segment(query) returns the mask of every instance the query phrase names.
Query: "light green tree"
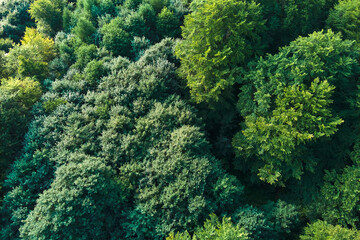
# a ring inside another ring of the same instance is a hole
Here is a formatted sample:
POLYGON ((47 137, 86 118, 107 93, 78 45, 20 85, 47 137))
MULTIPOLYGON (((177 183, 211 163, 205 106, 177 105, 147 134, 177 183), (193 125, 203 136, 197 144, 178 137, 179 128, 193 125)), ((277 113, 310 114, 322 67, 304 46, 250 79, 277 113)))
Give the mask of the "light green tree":
MULTIPOLYGON (((242 131, 236 134, 233 140, 233 145, 238 156, 238 164, 241 169, 249 168, 262 180, 272 184, 277 183, 283 184, 289 178, 299 179, 305 170, 311 170, 317 163, 306 145, 315 143, 319 139, 324 139, 333 136, 343 121, 339 116, 348 117, 349 113, 354 113, 355 109, 352 103, 357 97, 356 88, 356 77, 359 72, 359 65, 358 60, 359 50, 354 42, 341 40, 341 36, 330 31, 326 33, 316 32, 305 38, 301 37, 294 41, 287 47, 282 48, 278 54, 269 56, 265 59, 261 59, 245 77, 239 96, 238 109, 245 120, 242 131), (338 64, 340 60, 344 64, 338 64)), ((350 120, 347 124, 351 124, 350 120)))
POLYGON ((360 232, 355 229, 350 229, 344 228, 338 225, 334 226, 324 221, 319 220, 314 223, 310 224, 306 227, 304 232, 300 237, 301 240, 359 240, 360 238, 360 232))
POLYGON ((182 30, 183 41, 177 45, 176 51, 176 55, 181 61, 181 66, 179 72, 182 77, 186 79, 193 99, 197 102, 207 102, 209 103, 218 101, 222 92, 232 86, 239 69, 238 67, 245 64, 255 55, 261 52, 262 47, 260 35, 264 28, 264 21, 261 15, 261 7, 254 2, 250 2, 229 0, 208 0, 195 11, 185 17, 184 26, 182 30))
POLYGON ((199 239, 218 240, 224 240, 222 239, 231 240, 244 240, 249 239, 246 230, 232 223, 231 218, 223 217, 221 223, 218 218, 215 214, 211 214, 205 222, 203 227, 198 228, 192 236, 186 231, 183 233, 171 233, 169 237, 166 238, 166 240, 195 240, 199 239))

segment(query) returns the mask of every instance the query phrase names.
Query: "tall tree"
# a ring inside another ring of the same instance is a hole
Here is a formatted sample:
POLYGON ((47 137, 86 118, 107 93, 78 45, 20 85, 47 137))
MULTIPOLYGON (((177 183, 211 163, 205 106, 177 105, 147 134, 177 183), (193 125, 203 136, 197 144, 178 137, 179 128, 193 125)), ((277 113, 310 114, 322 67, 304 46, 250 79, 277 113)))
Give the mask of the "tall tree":
POLYGON ((29 11, 30 5, 34 0, 5 0, 0 2, 0 19, 1 17, 0 24, 0 38, 8 38, 18 43, 22 38, 27 27, 35 27, 35 22, 31 18, 29 11))
MULTIPOLYGON (((27 129, 28 123, 31 118, 30 110, 35 102, 39 100, 42 92, 39 82, 27 78, 22 80, 12 78, 7 80, 3 80, 0 86, 0 190, 9 166, 19 154, 22 145, 23 139, 27 129)), ((0 200, 2 197, 1 193, 0 200)))
MULTIPOLYGON (((238 108, 245 121, 243 128, 233 139, 233 145, 239 157, 237 161, 240 168, 245 169, 250 168, 260 179, 269 183, 278 183, 282 184, 289 178, 300 178, 304 170, 311 170, 320 160, 312 154, 307 145, 320 139, 325 139, 334 135, 342 121, 346 120, 346 127, 356 126, 349 120, 355 117, 357 112, 354 103, 357 97, 356 86, 360 68, 358 60, 359 54, 359 49, 354 42, 342 40, 339 34, 328 31, 327 33, 317 32, 306 38, 301 37, 294 41, 287 47, 282 48, 279 54, 269 56, 255 64, 253 69, 245 76, 239 97, 238 108), (338 64, 340 60, 344 64, 338 64)), ((340 146, 345 142, 350 144, 342 147, 351 148, 352 143, 347 135, 348 140, 339 142, 340 146)), ((329 158, 325 162, 330 163, 329 158)), ((315 151, 320 150, 314 147, 315 151)))
POLYGON ((56 176, 51 188, 40 195, 35 208, 29 215, 24 224, 20 230, 20 236, 24 239, 68 239, 72 238, 83 239, 118 239, 123 238, 124 234, 121 228, 121 223, 123 218, 122 213, 126 208, 125 203, 126 195, 122 194, 121 187, 116 182, 114 178, 115 172, 100 159, 79 154, 74 156, 69 159, 70 163, 58 168, 55 174, 56 176))
POLYGON ((40 31, 50 36, 54 37, 56 33, 62 29, 62 14, 65 4, 64 0, 35 0, 31 5, 29 11, 32 17, 35 21, 39 30, 40 31))
POLYGON ((203 102, 212 103, 218 101, 224 91, 233 85, 240 66, 244 65, 253 57, 257 54, 262 53, 261 33, 264 29, 264 21, 261 14, 261 7, 253 1, 249 2, 229 0, 210 0, 205 2, 195 11, 185 17, 184 27, 182 29, 183 41, 179 43, 176 49, 176 55, 181 61, 181 66, 179 71, 182 77, 186 79, 193 99, 198 103, 203 102))
POLYGON ((340 31, 345 38, 355 40, 360 44, 360 2, 355 0, 342 0, 335 6, 333 10, 331 10, 329 16, 327 20, 327 26, 335 31, 340 31))

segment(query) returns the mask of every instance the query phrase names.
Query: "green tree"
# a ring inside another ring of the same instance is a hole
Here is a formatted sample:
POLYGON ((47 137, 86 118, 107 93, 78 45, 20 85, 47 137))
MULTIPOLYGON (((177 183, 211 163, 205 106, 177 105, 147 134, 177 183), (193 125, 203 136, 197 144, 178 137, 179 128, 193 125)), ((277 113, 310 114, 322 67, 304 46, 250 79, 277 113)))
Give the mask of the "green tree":
POLYGON ((311 82, 309 89, 303 85, 295 85, 283 88, 283 92, 280 92, 275 101, 275 106, 270 115, 265 117, 250 115, 245 118, 246 129, 234 137, 234 145, 237 151, 247 153, 250 158, 254 150, 258 153, 257 157, 266 164, 259 170, 258 176, 262 180, 272 184, 280 180, 282 174, 291 176, 299 179, 302 173, 302 164, 294 154, 301 144, 316 140, 324 136, 330 136, 338 130, 337 126, 343 122, 340 118, 332 116, 331 110, 330 106, 332 102, 331 98, 334 87, 329 85, 328 81, 319 82, 318 78, 311 82), (282 164, 287 165, 288 170, 282 170, 282 164))
POLYGON ((65 3, 64 0, 35 0, 31 5, 29 11, 32 17, 37 24, 39 31, 47 34, 53 37, 56 33, 62 29, 62 14, 65 3))
POLYGON ((46 37, 40 33, 35 29, 33 29, 27 28, 24 36, 22 40, 21 39, 21 44, 22 48, 30 48, 29 52, 34 50, 35 60, 39 59, 45 62, 47 62, 51 61, 54 57, 55 55, 54 42, 51 38, 46 37))
POLYGON ((168 8, 164 7, 157 17, 156 27, 156 31, 159 36, 160 34, 160 38, 169 37, 177 38, 180 33, 180 28, 179 30, 180 24, 180 19, 171 11, 168 8))
POLYGON ((121 231, 122 213, 126 207, 124 203, 126 195, 121 192, 121 188, 114 179, 114 171, 109 167, 104 164, 102 160, 84 155, 76 155, 69 159, 69 163, 58 168, 55 174, 56 178, 51 185, 51 188, 40 195, 35 208, 28 216, 24 224, 20 229, 20 236, 24 239, 68 239, 72 238, 83 239, 121 239, 124 233, 121 231))
POLYGON ((8 38, 12 40, 17 43, 21 40, 27 27, 35 27, 35 23, 32 19, 28 11, 33 0, 5 0, 1 1, 0 8, 0 16, 1 20, 0 29, 0 38, 8 38))
POLYGON ((93 60, 92 61, 88 63, 84 69, 84 76, 87 83, 89 84, 90 88, 93 87, 95 88, 96 87, 98 83, 100 83, 102 77, 106 75, 107 71, 104 66, 104 62, 103 61, 93 60))
POLYGON ((73 29, 74 34, 80 38, 84 43, 91 43, 93 40, 93 34, 95 33, 96 29, 96 28, 91 21, 81 16, 76 25, 73 29))
POLYGON ((360 239, 360 234, 357 230, 344 228, 338 225, 334 226, 323 221, 317 221, 317 222, 310 224, 306 227, 304 232, 300 237, 301 240, 356 240, 360 239))
POLYGON ((232 215, 232 219, 234 220, 234 223, 245 229, 249 234, 249 239, 259 240, 263 239, 274 240, 287 239, 291 239, 291 232, 299 227, 299 214, 296 207, 292 204, 289 204, 283 201, 279 200, 276 202, 271 201, 264 205, 259 207, 255 207, 247 205, 239 207, 232 215))
POLYGON ((144 37, 140 38, 141 37, 134 37, 134 38, 131 43, 132 47, 132 53, 133 55, 135 60, 138 60, 144 53, 147 48, 149 48, 150 44, 150 41, 144 37))
MULTIPOLYGON (((61 80, 55 80, 50 89, 34 109, 36 116, 26 137, 23 153, 15 163, 4 186, 7 193, 4 199, 3 218, 4 225, 1 229, 1 239, 18 239, 20 229, 22 238, 68 238, 82 234, 84 238, 145 239, 163 239, 172 231, 191 231, 211 213, 233 211, 242 200, 243 187, 235 177, 228 174, 223 170, 220 163, 211 155, 210 146, 205 137, 201 121, 196 114, 196 110, 179 97, 183 92, 176 77, 173 52, 175 41, 166 39, 146 51, 137 62, 131 62, 123 57, 99 59, 110 74, 99 79, 99 85, 95 87, 87 84, 84 73, 72 67, 61 80), (129 201, 111 197, 117 192, 129 201), (82 204, 91 214, 77 210, 82 204)), ((93 57, 86 55, 86 61, 96 65, 97 55, 93 57)))
POLYGON ((113 18, 110 23, 104 25, 100 30, 101 34, 103 35, 102 46, 103 46, 108 50, 112 52, 115 56, 130 56, 131 44, 131 37, 127 31, 123 30, 123 24, 121 19, 119 18, 113 18))
POLYGON ((176 55, 181 61, 180 73, 183 78, 186 78, 192 96, 196 102, 215 102, 219 100, 221 93, 233 85, 236 76, 239 71, 238 67, 244 65, 253 57, 257 54, 262 53, 262 48, 260 35, 264 28, 264 21, 261 14, 261 7, 254 2, 235 1, 233 0, 211 0, 206 2, 194 12, 186 16, 182 33, 184 40, 177 45, 176 55))
POLYGON ((18 47, 18 49, 14 48, 9 53, 10 64, 13 60, 13 64, 17 64, 17 72, 20 77, 34 77, 38 79, 38 80, 42 80, 46 78, 49 70, 48 68, 48 64, 56 55, 54 44, 53 40, 44 36, 35 29, 27 29, 24 37, 21 41, 21 46, 18 47))
MULTIPOLYGON (((323 139, 334 135, 342 122, 341 118, 348 120, 357 115, 353 102, 357 99, 356 79, 360 69, 358 61, 359 49, 353 42, 341 39, 340 35, 330 31, 326 33, 320 32, 314 33, 306 38, 300 37, 289 46, 281 49, 280 53, 260 60, 244 78, 244 84, 239 95, 238 109, 245 120, 242 131, 236 134, 233 140, 233 145, 238 156, 239 167, 243 169, 248 168, 262 180, 271 183, 283 184, 289 178, 299 179, 306 169, 311 171, 316 164, 320 164, 320 160, 311 155, 310 146, 319 139, 323 139), (339 60, 345 64, 338 65, 339 60)), ((349 143, 348 148, 353 144, 346 140, 340 140, 338 147, 345 142, 349 143)), ((352 121, 346 121, 347 127, 351 127, 352 121)), ((343 137, 349 139, 349 135, 343 137)), ((326 162, 330 162, 327 157, 326 162)), ((314 151, 318 150, 315 146, 314 151)))
POLYGON ((14 42, 10 39, 0 39, 0 51, 10 52, 8 51, 14 46, 14 42))
POLYGON ((147 26, 149 27, 149 31, 150 32, 146 33, 146 37, 154 41, 157 40, 156 26, 157 15, 156 12, 152 6, 153 5, 151 5, 147 3, 144 3, 140 5, 138 11, 139 15, 143 18, 146 25, 147 26))
POLYGON ((80 70, 84 69, 88 63, 92 61, 93 60, 98 58, 98 49, 95 44, 86 45, 88 44, 83 44, 75 49, 75 56, 76 60, 74 64, 74 67, 80 70))
POLYGON ((353 0, 342 0, 335 6, 333 10, 331 10, 329 16, 327 20, 327 26, 335 31, 341 32, 345 38, 355 40, 359 43, 360 41, 360 5, 359 1, 353 0))
POLYGON ((276 53, 279 47, 287 45, 299 36, 306 36, 315 31, 319 31, 325 27, 325 21, 328 16, 328 12, 333 7, 336 0, 289 0, 285 1, 279 0, 260 0, 259 2, 262 7, 262 14, 267 21, 266 23, 267 31, 263 34, 264 39, 269 45, 268 51, 272 53, 276 53))
POLYGON ((34 209, 37 200, 39 196, 44 190, 49 189, 54 178, 55 162, 50 160, 56 156, 61 155, 57 148, 52 148, 56 143, 61 141, 65 126, 69 115, 76 111, 76 106, 71 102, 82 102, 83 96, 79 93, 84 93, 83 84, 73 81, 70 74, 60 81, 53 82, 54 91, 58 93, 54 97, 53 93, 43 95, 45 105, 44 107, 48 106, 48 102, 61 96, 66 102, 66 104, 57 104, 58 106, 50 112, 45 115, 47 109, 42 109, 41 105, 35 106, 37 117, 30 123, 29 130, 25 136, 24 147, 21 156, 17 159, 13 165, 12 171, 8 175, 4 187, 7 192, 4 198, 2 215, 3 225, 0 232, 1 239, 19 239, 19 227, 22 226, 30 211, 34 209))
POLYGON ((35 78, 38 80, 44 80, 46 77, 49 70, 48 63, 56 57, 56 53, 53 40, 44 36, 35 29, 27 28, 24 36, 21 41, 21 45, 17 45, 12 48, 6 56, 6 73, 10 76, 23 78, 28 77, 35 78))
POLYGON ((33 80, 29 79, 20 80, 11 78, 2 82, 0 86, 0 161, 0 190, 7 170, 8 170, 9 164, 13 162, 18 155, 21 148, 24 135, 27 129, 28 123, 31 117, 30 112, 31 108, 36 101, 38 101, 42 93, 42 91, 39 83, 33 80))
POLYGON ((215 214, 211 214, 209 218, 205 222, 203 227, 196 230, 192 237, 188 232, 180 233, 171 233, 169 237, 166 238, 166 240, 189 240, 193 239, 194 240, 199 239, 220 240, 224 239, 231 240, 243 240, 248 239, 246 230, 238 226, 233 224, 230 218, 223 217, 222 222, 220 222, 218 218, 215 214))
POLYGON ((329 170, 325 176, 325 183, 321 190, 321 204, 317 207, 322 209, 318 211, 325 220, 330 223, 337 224, 344 226, 348 226, 357 227, 360 225, 359 214, 360 210, 359 206, 360 198, 360 185, 359 181, 360 177, 360 170, 358 166, 351 166, 344 169, 342 173, 340 173, 334 170, 329 172, 329 170))

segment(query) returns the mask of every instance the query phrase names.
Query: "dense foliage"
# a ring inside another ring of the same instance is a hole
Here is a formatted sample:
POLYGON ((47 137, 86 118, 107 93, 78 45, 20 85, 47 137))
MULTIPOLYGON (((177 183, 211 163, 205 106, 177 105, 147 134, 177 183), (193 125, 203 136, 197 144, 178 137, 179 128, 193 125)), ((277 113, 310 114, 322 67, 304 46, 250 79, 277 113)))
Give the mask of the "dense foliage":
POLYGON ((340 240, 360 239, 360 163, 359 118, 360 42, 359 0, 261 0, 255 1, 225 0, 4 0, 0 2, 0 239, 136 239, 140 240, 251 239, 255 240, 318 239, 340 240))
POLYGON ((178 46, 176 54, 181 60, 180 72, 187 80, 187 84, 194 99, 198 102, 207 102, 218 101, 221 93, 233 85, 235 78, 239 73, 239 67, 247 63, 252 56, 262 52, 261 40, 260 35, 264 28, 264 22, 261 12, 260 5, 253 2, 226 0, 214 0, 210 1, 206 1, 192 13, 186 16, 182 33, 184 40, 178 46))

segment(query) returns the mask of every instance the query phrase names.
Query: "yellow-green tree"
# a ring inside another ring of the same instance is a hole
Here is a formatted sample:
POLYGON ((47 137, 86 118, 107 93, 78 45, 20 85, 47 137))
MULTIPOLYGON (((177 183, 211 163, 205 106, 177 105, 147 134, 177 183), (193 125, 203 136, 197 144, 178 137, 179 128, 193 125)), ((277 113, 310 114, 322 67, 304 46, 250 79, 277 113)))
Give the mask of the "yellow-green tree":
POLYGON ((13 76, 18 76, 22 78, 27 77, 34 77, 38 80, 42 80, 46 78, 49 70, 48 65, 51 60, 56 56, 56 53, 53 40, 47 37, 40 33, 36 29, 28 28, 27 27, 24 38, 21 41, 21 45, 18 45, 11 49, 7 57, 7 71, 11 72, 13 76))
POLYGON ((304 232, 300 237, 301 240, 359 240, 360 238, 360 232, 355 229, 350 229, 344 228, 338 225, 334 226, 324 221, 317 221, 317 222, 310 224, 306 227, 304 232))

